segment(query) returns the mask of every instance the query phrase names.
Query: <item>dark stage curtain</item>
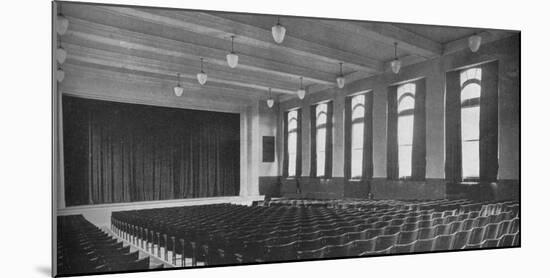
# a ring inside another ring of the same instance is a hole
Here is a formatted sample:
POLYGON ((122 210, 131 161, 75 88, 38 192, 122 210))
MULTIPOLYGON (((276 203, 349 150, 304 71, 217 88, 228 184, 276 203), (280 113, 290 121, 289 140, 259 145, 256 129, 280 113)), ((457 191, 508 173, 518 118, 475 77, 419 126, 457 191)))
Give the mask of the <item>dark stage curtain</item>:
POLYGON ((398 118, 397 111, 397 86, 388 86, 387 101, 387 166, 387 179, 398 179, 398 149, 397 126, 397 122, 398 118))
POLYGON ((480 101, 480 140, 479 145, 480 157, 480 181, 496 181, 498 170, 498 97, 498 62, 492 62, 482 66, 481 94, 480 101))
POLYGON ((351 147, 352 141, 351 137, 352 135, 351 131, 352 121, 352 109, 351 105, 352 97, 345 97, 344 122, 344 176, 347 180, 351 178, 351 147))
POLYGON ((283 163, 283 169, 282 176, 284 177, 288 177, 289 156, 288 141, 288 134, 289 136, 288 127, 288 111, 283 114, 284 115, 283 124, 283 134, 284 138, 283 147, 284 152, 283 163))
POLYGON ((317 171, 316 167, 317 167, 316 145, 316 135, 317 131, 316 126, 316 111, 317 105, 311 105, 310 108, 310 139, 311 137, 310 144, 310 155, 311 159, 310 168, 310 177, 316 177, 317 175, 317 171))
POLYGON ((233 196, 239 194, 240 136, 239 114, 167 108, 82 99, 63 96, 63 110, 66 200, 68 206, 81 205, 222 196, 233 196))
POLYGON ((461 92, 460 75, 460 71, 454 71, 446 73, 445 111, 445 147, 446 151, 445 170, 445 176, 447 180, 457 182, 462 180, 462 170, 461 125, 461 101, 460 96, 461 92))
POLYGON ((411 178, 414 180, 424 180, 426 175, 426 106, 426 80, 423 78, 414 82, 416 85, 414 112, 412 158, 412 169, 411 178))
MULTIPOLYGON (((363 148, 363 158, 362 179, 368 179, 372 178, 373 174, 373 123, 372 119, 373 111, 373 92, 370 92, 365 95, 364 125, 363 148)), ((351 148, 351 139, 349 143, 351 148)), ((349 159, 351 162, 351 155, 349 159)), ((351 120, 351 114, 350 116, 350 122, 351 120)))
POLYGON ((297 112, 297 141, 296 152, 297 150, 296 159, 296 177, 300 177, 302 174, 302 109, 298 109, 297 112))
POLYGON ((326 134, 325 157, 325 177, 330 178, 332 177, 333 149, 333 122, 333 102, 331 101, 327 103, 327 115, 326 134))

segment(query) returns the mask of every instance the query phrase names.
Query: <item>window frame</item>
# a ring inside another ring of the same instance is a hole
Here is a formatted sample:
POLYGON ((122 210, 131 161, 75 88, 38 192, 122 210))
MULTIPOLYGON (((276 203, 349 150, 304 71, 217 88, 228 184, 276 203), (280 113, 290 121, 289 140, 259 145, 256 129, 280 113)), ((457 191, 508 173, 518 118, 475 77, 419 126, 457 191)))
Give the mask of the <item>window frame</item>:
MULTIPOLYGON (((463 140, 462 136, 463 124, 462 113, 464 108, 475 108, 480 109, 481 103, 482 85, 481 87, 482 72, 482 68, 478 66, 473 67, 461 70, 459 77, 461 80, 463 72, 467 79, 462 82, 460 79, 460 111, 461 115, 460 128, 461 126, 460 143, 463 147, 464 142, 478 142, 478 165, 480 162, 479 152, 480 134, 478 133, 478 139, 473 139, 463 140), (479 89, 479 96, 462 100, 462 95, 466 87, 473 84, 477 85, 479 89), (466 72, 471 70, 476 70, 480 72, 478 77, 476 72, 473 76, 469 76, 466 72)), ((480 169, 478 169, 478 176, 464 176, 464 159, 461 160, 462 175, 461 180, 464 182, 480 182, 480 169)), ((463 158, 464 149, 461 147, 461 158, 463 158)), ((478 130, 480 125, 478 120, 478 130)))
POLYGON ((315 130, 316 140, 319 140, 319 130, 324 128, 325 132, 325 145, 321 147, 323 147, 323 160, 324 158, 323 165, 322 174, 319 174, 320 169, 319 168, 319 156, 320 150, 319 152, 320 144, 316 143, 315 147, 316 147, 315 153, 316 157, 316 170, 315 177, 320 178, 326 177, 325 169, 326 165, 326 136, 328 131, 327 128, 327 124, 330 119, 328 117, 328 102, 324 102, 316 105, 315 108, 316 109, 315 114, 315 130), (325 115, 326 121, 323 123, 318 123, 318 120, 321 115, 325 115), (326 108, 320 111, 317 111, 322 105, 326 108))
POLYGON ((298 110, 296 109, 294 110, 289 110, 288 113, 288 118, 286 119, 288 128, 287 133, 287 144, 288 160, 287 166, 288 168, 286 169, 288 174, 287 179, 295 179, 299 176, 296 176, 297 161, 297 157, 298 137, 297 135, 298 131, 298 110), (295 144, 294 148, 296 151, 294 154, 295 159, 293 160, 289 158, 291 158, 290 151, 291 147, 290 146, 290 142, 289 138, 292 133, 296 135, 295 138, 294 142, 295 144), (294 165, 294 172, 291 176, 290 169, 291 161, 293 161, 294 165), (290 126, 292 121, 293 121, 297 122, 295 127, 291 129, 290 126), (294 113, 295 112, 294 116, 290 113, 294 113))
POLYGON ((412 170, 413 166, 412 163, 414 132, 414 114, 416 106, 416 91, 417 87, 415 81, 410 81, 398 85, 397 90, 397 128, 397 156, 398 176, 398 180, 412 180, 412 170), (408 116, 412 117, 412 124, 411 143, 403 145, 399 144, 399 121, 400 117, 405 117, 408 116), (399 158, 400 150, 400 146, 407 146, 411 148, 410 155, 410 174, 407 176, 400 176, 401 168, 400 166, 401 162, 399 158), (414 102, 412 108, 404 109, 400 111, 399 104, 407 98, 411 98, 414 102), (400 97, 399 94, 399 89, 402 87, 410 87, 403 89, 404 91, 400 97))
POLYGON ((350 102, 352 105, 350 108, 351 110, 349 114, 351 116, 350 123, 350 129, 349 133, 351 137, 349 143, 350 141, 350 154, 349 161, 350 173, 349 181, 361 181, 364 179, 363 172, 363 167, 365 158, 363 157, 364 149, 364 137, 366 118, 364 113, 360 116, 354 118, 354 111, 361 107, 364 109, 363 113, 366 109, 366 95, 368 92, 361 93, 349 96, 350 98, 350 102), (354 148, 353 133, 354 129, 354 125, 359 124, 363 124, 363 135, 361 138, 361 148, 354 148), (361 150, 361 164, 360 166, 361 170, 359 176, 353 174, 353 153, 354 151, 361 150), (353 99, 360 96, 364 97, 362 103, 357 103, 353 106, 353 99))

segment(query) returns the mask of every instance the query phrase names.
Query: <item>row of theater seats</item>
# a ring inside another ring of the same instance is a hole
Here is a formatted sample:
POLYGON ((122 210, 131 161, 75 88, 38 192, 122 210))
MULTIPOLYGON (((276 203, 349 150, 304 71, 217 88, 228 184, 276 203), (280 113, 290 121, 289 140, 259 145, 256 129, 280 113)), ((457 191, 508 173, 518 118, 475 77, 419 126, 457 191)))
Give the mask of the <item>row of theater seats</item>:
MULTIPOLYGON (((95 273, 116 271, 139 270, 150 269, 150 257, 145 257, 140 259, 138 251, 131 252, 130 245, 124 247, 122 242, 118 242, 117 239, 106 233, 88 221, 81 215, 57 216, 57 270, 59 275, 66 275, 88 273, 95 273)), ((162 268, 162 263, 161 265, 156 268, 162 268)))
POLYGON ((395 200, 376 200, 354 199, 307 199, 285 198, 274 198, 276 199, 271 199, 253 202, 253 206, 292 206, 340 208, 366 209, 395 208, 414 210, 422 210, 436 207, 440 210, 445 210, 459 208, 463 209, 465 211, 480 210, 482 206, 488 209, 494 209, 490 206, 498 206, 498 203, 494 204, 479 202, 474 202, 471 200, 466 199, 448 200, 413 200, 409 201, 395 200))
POLYGON ((478 203, 466 200, 440 200, 431 202, 402 202, 389 207, 387 203, 377 206, 372 203, 359 207, 331 206, 256 206, 250 207, 225 204, 118 212, 112 213, 112 229, 118 234, 145 248, 158 249, 157 254, 163 255, 167 261, 169 256, 176 265, 176 254, 181 254, 181 265, 185 267, 185 258, 189 257, 193 266, 198 261, 215 265, 255 262, 369 255, 384 253, 403 253, 483 247, 514 246, 519 245, 519 233, 518 204, 514 202, 490 203, 478 203))

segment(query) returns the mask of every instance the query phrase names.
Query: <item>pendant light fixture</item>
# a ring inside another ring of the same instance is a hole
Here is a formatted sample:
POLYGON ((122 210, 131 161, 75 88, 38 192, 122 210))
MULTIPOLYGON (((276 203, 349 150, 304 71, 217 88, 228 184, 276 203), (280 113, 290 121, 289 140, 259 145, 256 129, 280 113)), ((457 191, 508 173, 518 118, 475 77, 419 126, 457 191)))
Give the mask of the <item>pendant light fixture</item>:
POLYGON ((268 107, 271 108, 273 107, 274 103, 274 99, 272 98, 271 89, 270 87, 269 89, 269 93, 268 98, 266 102, 268 107))
POLYGON ((59 14, 58 16, 57 14, 56 29, 57 33, 60 35, 61 35, 65 34, 68 29, 69 23, 68 19, 61 14, 59 14))
POLYGON ((272 35, 274 39, 275 42, 279 44, 283 42, 285 36, 286 30, 286 28, 280 24, 280 17, 277 17, 277 24, 272 27, 272 35))
POLYGON ((180 97, 183 93, 183 89, 180 84, 180 73, 177 73, 177 85, 173 88, 174 92, 174 94, 178 97, 180 97))
POLYGON ((58 82, 62 82, 64 80, 65 74, 65 73, 62 68, 58 68, 56 72, 56 79, 58 82))
POLYGON ((303 77, 300 77, 300 87, 298 91, 297 90, 297 94, 300 100, 304 99, 306 92, 304 88, 303 87, 303 77))
POLYGON ((203 59, 202 57, 200 58, 201 62, 201 71, 197 75, 198 82, 202 85, 204 85, 206 83, 207 79, 207 74, 204 72, 203 67, 203 59))
POLYGON ((340 62, 340 74, 336 79, 338 88, 342 89, 345 85, 345 78, 343 74, 342 68, 343 64, 344 63, 340 62))
POLYGON ((482 40, 482 38, 480 35, 476 34, 475 34, 471 36, 470 36, 468 40, 470 50, 475 53, 476 52, 479 50, 482 40))
POLYGON ((232 68, 236 68, 238 65, 238 56, 234 51, 234 37, 236 36, 231 36, 231 52, 226 56, 228 65, 232 68))
POLYGON ((56 50, 56 55, 55 53, 56 59, 59 63, 59 64, 63 64, 65 62, 67 54, 66 50, 63 49, 60 42, 57 44, 59 44, 58 48, 56 50))
POLYGON ((398 43, 396 41, 394 44, 394 60, 392 60, 390 64, 391 66, 392 71, 396 74, 398 74, 400 70, 401 66, 401 61, 398 59, 397 54, 397 47, 398 43))

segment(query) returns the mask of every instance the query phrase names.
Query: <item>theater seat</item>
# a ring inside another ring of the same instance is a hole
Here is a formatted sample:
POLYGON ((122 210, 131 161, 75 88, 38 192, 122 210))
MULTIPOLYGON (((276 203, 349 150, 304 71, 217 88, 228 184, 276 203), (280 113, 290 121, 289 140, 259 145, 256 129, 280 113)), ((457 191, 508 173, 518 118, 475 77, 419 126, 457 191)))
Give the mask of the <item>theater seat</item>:
POLYGON ((433 246, 433 251, 451 250, 451 245, 453 238, 453 236, 451 235, 440 235, 436 237, 433 246))
POLYGON ((413 251, 416 252, 427 252, 432 251, 433 247, 434 239, 432 238, 428 239, 420 239, 415 242, 413 247, 413 251))

